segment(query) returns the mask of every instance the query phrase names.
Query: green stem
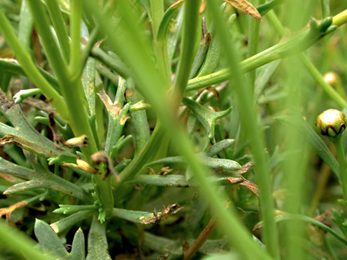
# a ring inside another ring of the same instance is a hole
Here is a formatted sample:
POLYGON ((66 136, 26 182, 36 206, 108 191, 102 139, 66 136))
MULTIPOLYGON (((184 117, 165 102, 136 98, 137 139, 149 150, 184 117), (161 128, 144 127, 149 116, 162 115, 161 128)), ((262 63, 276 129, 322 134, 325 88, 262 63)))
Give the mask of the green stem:
POLYGON ((322 18, 326 18, 326 17, 330 16, 330 0, 321 0, 322 12, 322 18))
POLYGON ((29 2, 30 8, 34 18, 35 24, 37 31, 41 38, 40 39, 50 64, 60 84, 64 83, 65 85, 66 78, 69 78, 68 73, 67 67, 65 62, 60 51, 60 49, 52 32, 50 25, 50 21, 43 4, 41 1, 32 0, 28 0, 29 2))
POLYGON ((331 140, 335 146, 337 153, 339 163, 340 167, 340 180, 343 192, 344 201, 344 205, 346 205, 347 203, 347 169, 346 158, 342 143, 342 135, 338 135, 337 137, 333 138, 329 138, 329 140, 331 140))
POLYGON ((300 60, 304 64, 311 75, 323 89, 325 93, 329 95, 331 99, 333 99, 340 107, 345 108, 347 109, 347 101, 330 85, 325 81, 323 76, 322 75, 307 57, 305 54, 301 53, 299 56, 300 60))
MULTIPOLYGON (((243 72, 248 72, 266 64, 272 61, 286 57, 286 56, 300 52, 304 50, 310 46, 301 46, 307 42, 307 38, 304 38, 308 35, 309 31, 305 31, 295 36, 284 42, 275 45, 255 55, 240 62, 239 66, 243 72)), ((225 81, 229 79, 231 74, 229 69, 224 69, 217 72, 201 77, 197 77, 193 79, 189 80, 188 85, 186 91, 196 90, 205 87, 225 81)), ((333 21, 332 25, 337 26, 341 26, 347 22, 347 9, 339 14, 333 17, 333 21)), ((310 44, 314 44, 314 41, 311 41, 310 44)))
POLYGON ((91 55, 96 59, 100 61, 106 65, 111 69, 118 73, 122 78, 127 79, 130 75, 129 69, 126 66, 120 59, 118 60, 117 60, 113 58, 98 47, 94 46, 91 51, 91 55))
MULTIPOLYGON (((80 69, 81 65, 81 30, 82 8, 82 0, 72 0, 70 3, 71 14, 70 15, 70 24, 71 44, 70 59, 69 68, 70 74, 71 74, 73 78, 80 69)), ((82 74, 80 74, 76 76, 80 76, 82 74)))
MULTIPOLYGON (((250 33, 248 41, 248 55, 246 56, 250 57, 256 54, 258 49, 259 38, 260 22, 260 21, 252 17, 247 18, 250 19, 249 25, 249 29, 250 33)), ((253 70, 249 72, 251 88, 254 92, 254 87, 256 72, 257 71, 253 70)), ((261 1, 254 1, 251 3, 255 6, 264 3, 264 0, 259 0, 261 1)))
POLYGON ((332 25, 339 26, 340 26, 346 23, 347 21, 347 9, 342 12, 338 14, 333 17, 333 21, 332 25))
POLYGON ((66 105, 63 99, 59 94, 47 81, 42 75, 39 71, 31 58, 30 54, 22 47, 11 26, 9 22, 0 8, 0 29, 6 40, 8 44, 14 52, 24 71, 26 75, 30 75, 30 78, 35 85, 40 88, 42 92, 47 98, 52 100, 52 103, 57 110, 65 121, 69 118, 66 105))
POLYGON ((23 0, 25 1, 22 1, 21 10, 18 28, 18 38, 24 48, 30 48, 31 40, 33 25, 33 18, 30 9, 28 5, 27 0, 23 0))
POLYGON ((155 39, 158 32, 159 26, 163 16, 164 12, 164 1, 162 0, 150 0, 150 14, 152 25, 152 31, 154 36, 153 38, 155 39))
POLYGON ((170 68, 167 47, 167 42, 166 38, 164 39, 158 39, 157 37, 160 24, 164 15, 164 1, 162 0, 150 0, 151 18, 152 23, 153 41, 155 53, 156 53, 157 65, 163 75, 165 75, 165 79, 167 80, 167 84, 169 87, 170 83, 170 68))
POLYGON ((251 92, 245 81, 239 66, 239 58, 238 51, 235 46, 235 43, 230 40, 231 38, 227 27, 223 19, 223 16, 216 1, 211 0, 208 2, 210 11, 216 25, 217 36, 219 39, 222 47, 224 47, 225 56, 229 66, 229 71, 233 71, 233 87, 237 95, 243 131, 248 138, 255 165, 255 171, 260 193, 260 201, 261 213, 264 223, 263 238, 268 252, 273 258, 278 259, 279 257, 278 231, 274 219, 274 204, 272 196, 272 186, 270 176, 270 170, 268 158, 264 152, 265 147, 263 134, 257 122, 257 115, 253 104, 253 100, 251 92))
POLYGON ((56 34, 65 62, 68 62, 70 50, 70 46, 69 44, 70 42, 62 13, 60 10, 60 7, 57 0, 45 0, 46 5, 56 34))
MULTIPOLYGON (((304 64, 311 75, 323 89, 338 105, 344 108, 347 108, 347 103, 345 99, 330 85, 325 81, 323 76, 321 74, 307 57, 304 53, 300 53, 299 56, 300 60, 304 64)), ((273 25, 280 35, 281 36, 283 37, 285 33, 285 30, 275 14, 271 11, 268 15, 268 17, 273 25)), ((341 15, 337 15, 343 17, 345 17, 341 15)), ((335 21, 335 17, 334 20, 332 21, 335 21)), ((338 20, 342 20, 342 17, 341 19, 338 20)), ((346 15, 347 17, 347 12, 346 15)))
POLYGON ((177 104, 178 107, 180 103, 187 85, 192 65, 194 58, 194 54, 195 44, 197 40, 197 30, 199 23, 199 12, 200 0, 193 0, 184 2, 184 9, 183 28, 181 50, 180 58, 173 89, 173 94, 177 104))

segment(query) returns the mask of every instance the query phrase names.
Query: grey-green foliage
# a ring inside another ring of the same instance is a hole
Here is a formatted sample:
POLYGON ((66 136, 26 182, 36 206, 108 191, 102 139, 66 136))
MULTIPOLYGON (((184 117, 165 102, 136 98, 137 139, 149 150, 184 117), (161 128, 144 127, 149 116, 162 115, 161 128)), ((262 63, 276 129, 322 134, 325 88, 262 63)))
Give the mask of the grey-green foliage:
POLYGON ((69 254, 68 252, 58 236, 54 231, 48 224, 41 220, 37 219, 35 223, 34 231, 35 229, 35 235, 39 242, 40 246, 44 253, 57 258, 58 259, 85 260, 85 244, 83 231, 79 228, 75 233, 71 247, 71 251, 69 254))

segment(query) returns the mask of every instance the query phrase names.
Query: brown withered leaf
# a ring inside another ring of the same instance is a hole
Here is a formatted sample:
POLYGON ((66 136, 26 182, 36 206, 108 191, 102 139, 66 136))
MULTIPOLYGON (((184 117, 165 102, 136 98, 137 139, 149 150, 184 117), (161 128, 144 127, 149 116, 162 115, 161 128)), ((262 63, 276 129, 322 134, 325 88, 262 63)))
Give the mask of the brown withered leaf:
POLYGON ((111 174, 114 176, 117 181, 121 180, 118 174, 114 169, 113 163, 111 159, 102 151, 97 151, 99 152, 94 153, 91 157, 92 162, 98 165, 102 164, 100 163, 105 163, 106 165, 107 170, 105 176, 104 174, 103 179, 105 179, 111 174))
POLYGON ((262 18, 259 12, 258 11, 252 4, 245 0, 224 0, 225 2, 229 4, 233 7, 245 13, 250 15, 258 20, 262 21, 262 18))
POLYGON ((248 162, 242 166, 242 169, 237 171, 238 174, 242 174, 246 173, 252 169, 254 165, 254 162, 250 161, 251 162, 248 162))
POLYGON ((231 177, 227 178, 227 181, 231 184, 238 184, 243 186, 247 188, 251 191, 257 196, 259 197, 259 190, 256 184, 248 180, 241 176, 239 177, 231 177))
POLYGON ((6 216, 6 218, 9 222, 12 213, 17 209, 20 208, 24 207, 28 204, 26 200, 19 202, 11 206, 4 208, 0 208, 0 217, 4 216, 5 214, 6 216))
POLYGON ((259 190, 256 184, 250 181, 245 179, 242 183, 239 184, 247 188, 251 191, 257 196, 259 197, 259 190))
POLYGON ((104 104, 109 113, 110 113, 116 117, 118 117, 121 110, 120 105, 118 104, 114 104, 104 90, 101 90, 98 94, 100 98, 104 104))

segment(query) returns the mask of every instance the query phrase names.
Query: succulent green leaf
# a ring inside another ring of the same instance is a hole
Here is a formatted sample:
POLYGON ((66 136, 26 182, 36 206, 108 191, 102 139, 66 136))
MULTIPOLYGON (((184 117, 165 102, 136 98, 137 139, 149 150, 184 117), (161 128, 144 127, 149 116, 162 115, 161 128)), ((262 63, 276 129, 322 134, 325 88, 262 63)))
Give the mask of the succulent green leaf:
POLYGON ((183 175, 164 175, 166 176, 158 175, 141 175, 137 176, 128 182, 130 184, 144 184, 156 186, 179 187, 189 187, 192 185, 186 179, 183 175))
POLYGON ((106 235, 106 225, 105 223, 101 224, 94 216, 88 236, 88 249, 87 260, 111 260, 111 258, 108 252, 108 247, 106 235))
POLYGON ((206 58, 198 74, 198 77, 204 76, 213 73, 217 68, 220 62, 222 52, 219 41, 213 35, 212 38, 210 46, 207 53, 206 58))
POLYGON ((83 231, 79 228, 76 232, 73 240, 71 252, 68 259, 75 260, 85 260, 85 240, 84 236, 83 231))
POLYGON ((68 230, 73 226, 82 221, 92 216, 94 212, 92 211, 81 211, 68 216, 58 221, 53 223, 50 225, 55 232, 56 233, 58 234, 68 230))
POLYGON ((6 194, 10 194, 33 189, 38 188, 42 188, 55 190, 82 200, 87 201, 90 199, 88 194, 78 186, 52 173, 45 169, 34 160, 32 155, 30 153, 27 157, 27 159, 34 169, 30 169, 20 166, 16 165, 1 158, 0 159, 0 172, 11 175, 17 177, 29 180, 29 181, 16 184, 8 188, 5 192, 6 194))
POLYGON ((31 169, 17 165, 6 160, 1 157, 0 158, 0 172, 6 174, 8 174, 12 176, 24 179, 31 179, 34 175, 34 171, 31 169))
POLYGON ((219 153, 225 150, 231 146, 235 143, 235 140, 233 139, 225 139, 213 145, 207 150, 206 155, 211 157, 218 154, 219 153))
MULTIPOLYGON (((242 166, 237 162, 229 159, 217 158, 209 157, 200 155, 200 159, 201 157, 201 162, 208 167, 215 169, 222 169, 232 171, 236 171, 242 169, 242 166)), ((177 156, 175 157, 168 157, 154 161, 146 165, 149 166, 147 167, 161 164, 166 164, 164 165, 171 164, 186 164, 185 160, 181 156, 177 156)))
POLYGON ((211 40, 212 38, 210 33, 206 33, 206 36, 205 34, 200 42, 200 44, 198 50, 193 62, 192 67, 190 74, 190 78, 195 77, 198 71, 201 67, 204 62, 204 61, 209 50, 209 48, 211 44, 211 40))
POLYGON ((1 92, 1 109, 13 125, 16 128, 12 128, 0 122, 0 135, 4 137, 0 140, 0 144, 13 143, 24 149, 31 151, 37 154, 43 155, 47 157, 57 156, 60 154, 64 154, 69 156, 73 156, 70 152, 59 149, 54 145, 54 143, 47 138, 43 136, 30 125, 24 116, 22 111, 18 105, 13 104, 13 102, 7 100, 6 96, 1 92))
POLYGON ((114 208, 113 211, 113 216, 119 218, 135 223, 144 224, 142 223, 147 221, 145 220, 153 219, 154 216, 153 213, 148 212, 138 211, 129 210, 118 208, 114 208))
POLYGON ((34 232, 35 230, 35 235, 39 242, 44 253, 49 254, 58 258, 63 259, 68 257, 68 253, 57 235, 54 231, 48 224, 41 220, 37 219, 35 223, 34 232))
POLYGON ((228 110, 218 112, 214 112, 196 102, 191 99, 187 98, 184 98, 183 101, 186 106, 190 109, 191 109, 194 114, 203 126, 210 139, 214 138, 215 125, 217 120, 227 115, 231 112, 232 108, 226 109, 228 110))
POLYGON ((93 205, 59 205, 59 208, 55 209, 53 212, 53 213, 64 214, 73 214, 78 212, 85 211, 96 210, 97 208, 97 206, 93 205))

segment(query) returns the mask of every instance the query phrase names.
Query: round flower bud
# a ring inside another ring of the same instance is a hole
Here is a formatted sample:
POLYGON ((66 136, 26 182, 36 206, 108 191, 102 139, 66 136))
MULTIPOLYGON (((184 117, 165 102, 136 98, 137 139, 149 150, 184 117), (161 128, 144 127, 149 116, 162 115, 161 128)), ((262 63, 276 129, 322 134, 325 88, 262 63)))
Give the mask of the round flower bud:
POLYGON ((336 87, 336 84, 338 84, 339 79, 337 75, 336 74, 332 72, 329 72, 325 74, 324 77, 325 82, 326 82, 330 85, 334 87, 336 87))
POLYGON ((320 131, 322 135, 325 135, 330 137, 334 137, 338 135, 345 130, 346 126, 346 122, 344 114, 338 110, 334 109, 329 109, 321 113, 317 118, 316 125, 320 131))

